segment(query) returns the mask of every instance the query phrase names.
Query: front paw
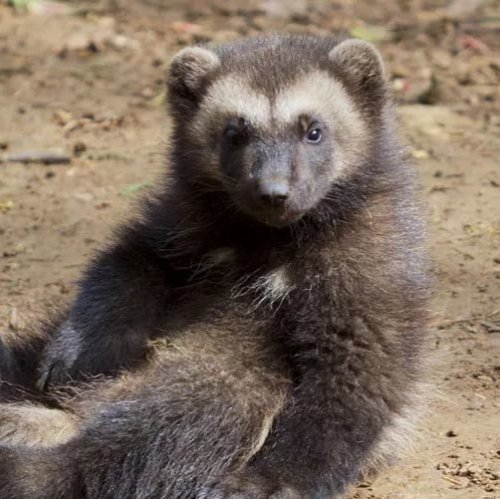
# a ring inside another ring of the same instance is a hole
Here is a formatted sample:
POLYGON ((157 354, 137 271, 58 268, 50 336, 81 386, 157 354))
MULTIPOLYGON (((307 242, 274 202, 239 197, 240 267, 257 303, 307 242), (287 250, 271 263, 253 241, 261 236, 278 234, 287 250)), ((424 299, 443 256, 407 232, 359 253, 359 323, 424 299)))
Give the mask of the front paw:
POLYGON ((40 389, 44 390, 51 386, 66 383, 71 380, 75 371, 76 363, 81 357, 84 344, 83 339, 77 330, 68 321, 63 324, 53 339, 48 345, 43 355, 41 363, 39 367, 39 376, 37 384, 40 389))
POLYGON ((299 499, 305 497, 292 487, 279 482, 278 480, 254 473, 241 473, 232 475, 211 486, 206 488, 198 495, 197 499, 299 499))
POLYGON ((43 361, 39 369, 39 375, 37 383, 38 388, 43 391, 49 390, 51 387, 58 386, 69 383, 74 379, 77 372, 75 369, 75 363, 74 359, 70 357, 71 353, 69 355, 63 354, 59 357, 47 356, 43 361))

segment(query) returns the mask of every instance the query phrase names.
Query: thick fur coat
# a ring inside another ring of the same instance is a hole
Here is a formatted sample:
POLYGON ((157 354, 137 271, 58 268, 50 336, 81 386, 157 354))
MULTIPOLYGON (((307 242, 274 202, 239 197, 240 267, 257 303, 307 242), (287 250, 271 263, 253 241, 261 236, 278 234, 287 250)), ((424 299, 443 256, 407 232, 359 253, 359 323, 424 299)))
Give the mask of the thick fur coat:
POLYGON ((145 200, 139 217, 122 227, 87 267, 73 305, 32 335, 0 344, 0 397, 0 497, 13 499, 242 498, 330 498, 339 496, 365 471, 395 458, 413 417, 428 324, 429 276, 415 176, 395 131, 382 62, 376 50, 366 42, 303 36, 271 36, 214 47, 185 48, 173 60, 168 79, 170 109, 174 120, 169 166, 155 195, 145 200))

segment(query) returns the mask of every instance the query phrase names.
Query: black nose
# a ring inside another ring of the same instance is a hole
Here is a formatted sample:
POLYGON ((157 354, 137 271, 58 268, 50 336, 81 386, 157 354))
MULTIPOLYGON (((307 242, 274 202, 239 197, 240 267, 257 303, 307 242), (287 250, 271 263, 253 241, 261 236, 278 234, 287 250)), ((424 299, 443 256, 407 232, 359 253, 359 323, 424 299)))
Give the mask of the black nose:
POLYGON ((289 188, 288 184, 284 181, 272 181, 264 182, 260 183, 258 187, 258 195, 261 201, 267 204, 272 205, 278 206, 284 204, 289 194, 289 188))

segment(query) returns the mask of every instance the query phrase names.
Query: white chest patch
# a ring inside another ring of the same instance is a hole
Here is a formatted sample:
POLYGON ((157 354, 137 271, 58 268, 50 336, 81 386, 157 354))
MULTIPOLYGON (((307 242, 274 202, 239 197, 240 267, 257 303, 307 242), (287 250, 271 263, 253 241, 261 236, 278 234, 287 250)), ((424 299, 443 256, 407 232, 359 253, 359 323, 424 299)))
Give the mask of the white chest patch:
POLYGON ((292 285, 290 276, 287 268, 281 267, 269 273, 262 276, 257 279, 257 285, 269 301, 275 301, 285 296, 290 292, 292 285))
POLYGON ((288 268, 284 266, 276 269, 271 272, 262 275, 253 280, 249 283, 250 278, 248 277, 242 282, 233 288, 233 297, 240 297, 251 293, 257 295, 252 303, 250 309, 254 310, 262 306, 266 306, 272 308, 276 308, 280 306, 294 288, 294 285, 288 268))

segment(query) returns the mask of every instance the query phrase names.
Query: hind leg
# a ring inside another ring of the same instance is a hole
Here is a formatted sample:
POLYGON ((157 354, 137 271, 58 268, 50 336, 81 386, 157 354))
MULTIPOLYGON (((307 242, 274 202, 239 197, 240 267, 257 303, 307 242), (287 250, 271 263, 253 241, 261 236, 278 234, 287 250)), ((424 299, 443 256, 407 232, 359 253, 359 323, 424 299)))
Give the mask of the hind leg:
POLYGON ((251 373, 242 375, 239 367, 232 373, 230 368, 221 371, 219 363, 208 363, 200 359, 180 359, 170 358, 166 365, 156 366, 149 371, 125 376, 88 396, 82 395, 83 404, 92 407, 80 433, 65 444, 50 448, 22 449, 23 456, 29 456, 24 466, 11 449, 0 448, 0 462, 6 463, 11 460, 16 471, 6 468, 0 497, 25 497, 21 495, 4 495, 16 491, 17 483, 13 483, 13 476, 20 483, 30 483, 31 497, 77 497, 82 490, 87 499, 107 498, 134 499, 141 497, 192 499, 206 486, 227 473, 235 471, 250 459, 264 443, 274 417, 283 403, 284 391, 281 381, 273 381, 269 375, 261 376, 251 373), (51 462, 57 464, 49 469, 54 478, 36 484, 32 470, 51 462), (88 402, 88 397, 101 400, 88 402))

